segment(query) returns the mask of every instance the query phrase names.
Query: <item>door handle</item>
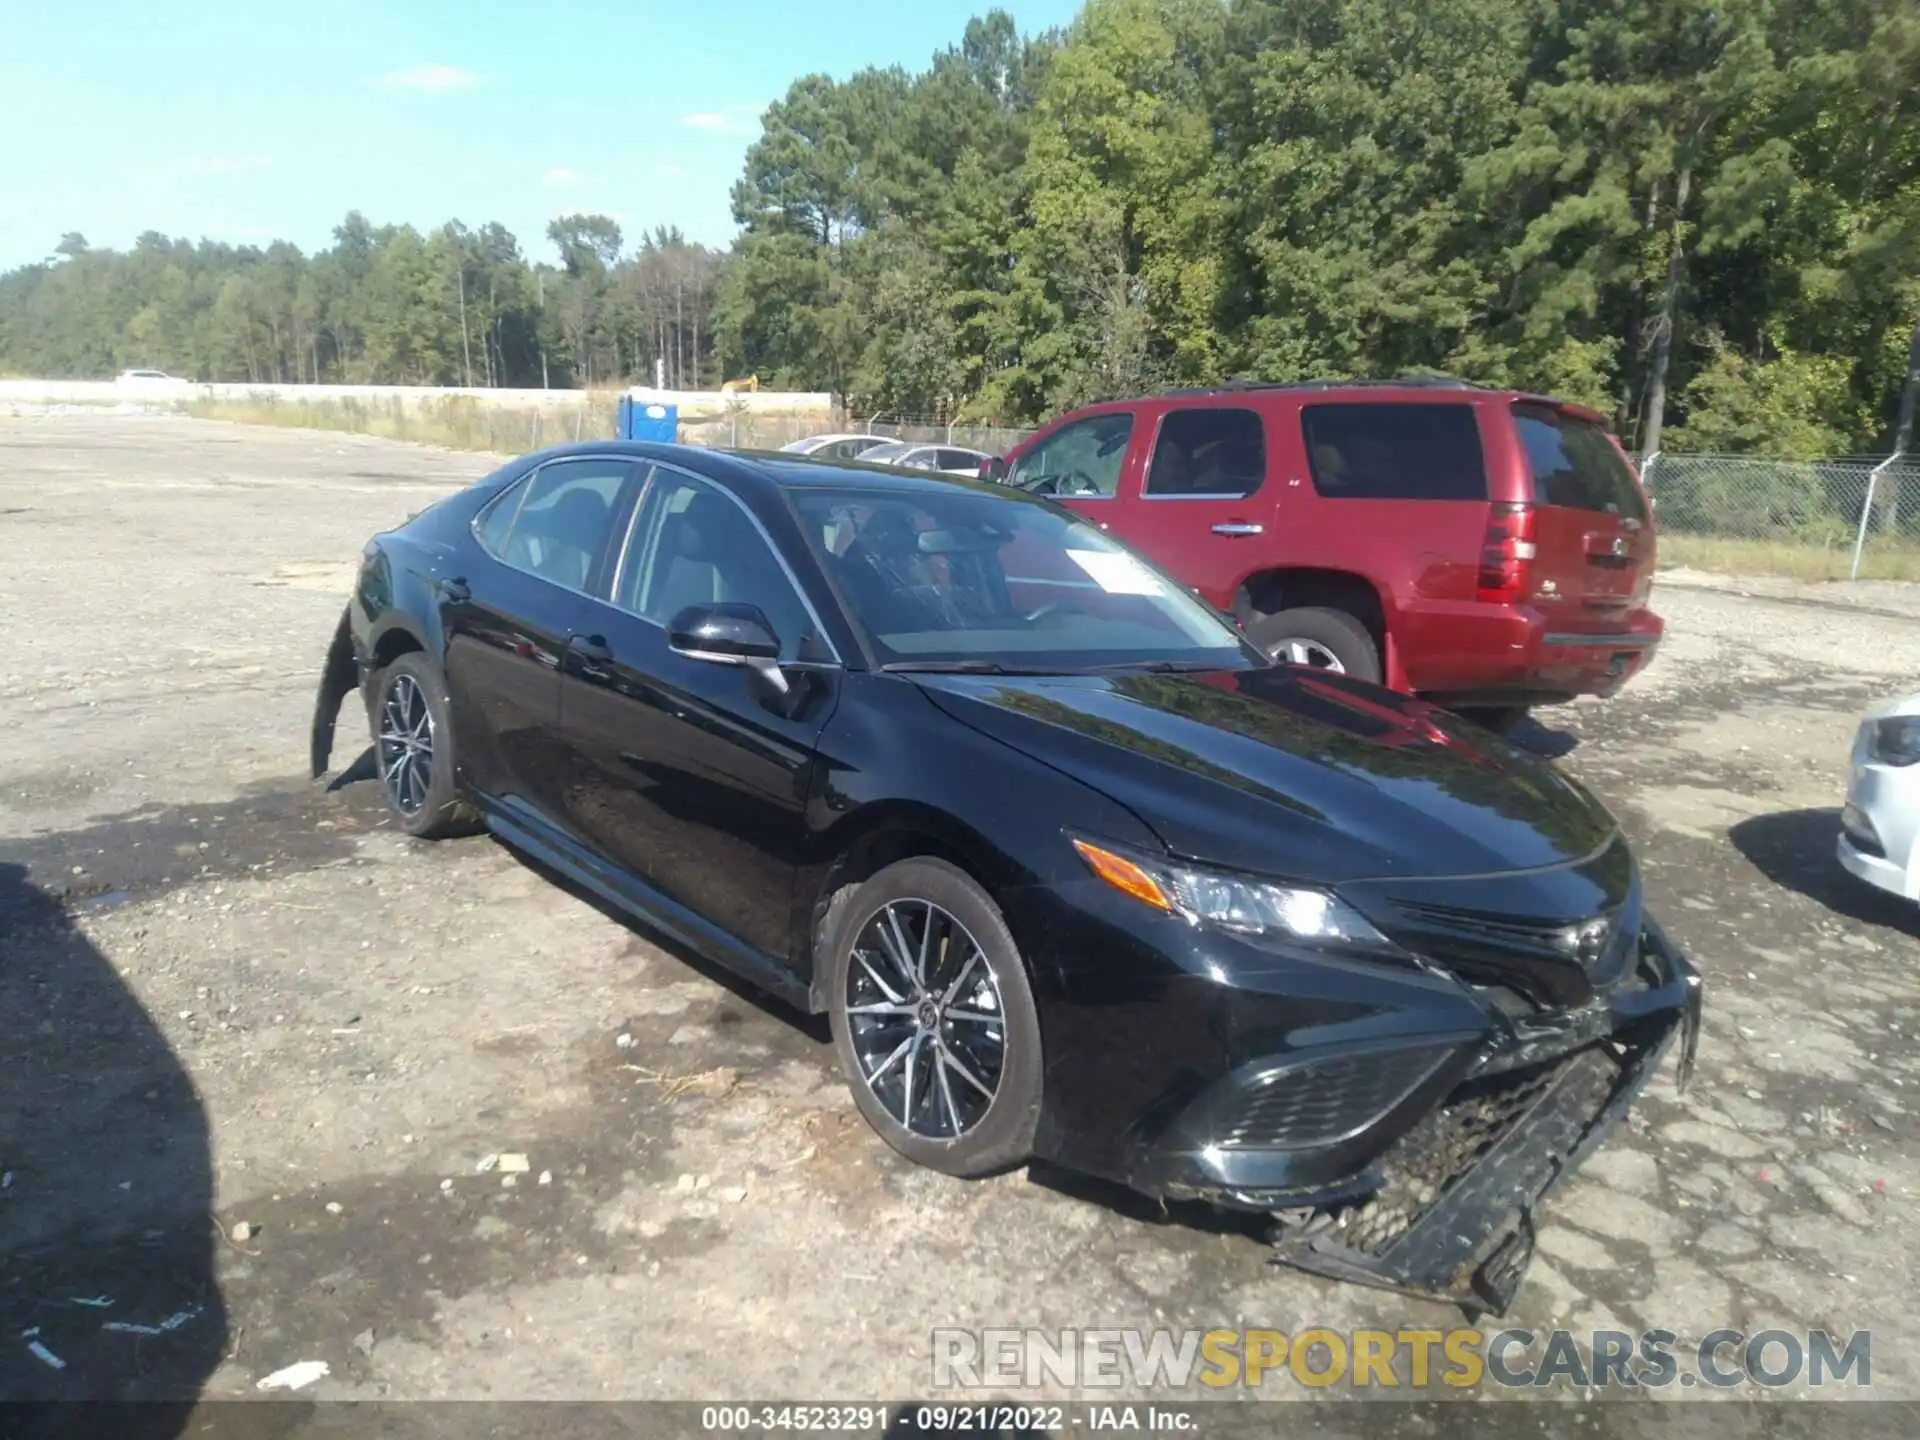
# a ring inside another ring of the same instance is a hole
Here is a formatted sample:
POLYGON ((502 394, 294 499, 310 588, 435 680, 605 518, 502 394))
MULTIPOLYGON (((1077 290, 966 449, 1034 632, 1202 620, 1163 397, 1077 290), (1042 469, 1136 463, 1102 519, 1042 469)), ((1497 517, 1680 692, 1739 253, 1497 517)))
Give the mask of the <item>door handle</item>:
POLYGON ((1226 522, 1213 525, 1211 529, 1213 534, 1234 538, 1249 537, 1261 535, 1265 527, 1259 523, 1239 522, 1226 522))
POLYGON ((435 580, 436 586, 445 600, 451 603, 463 603, 471 598, 471 590, 463 576, 435 580))
POLYGON ((568 651, 584 661, 596 664, 603 664, 613 660, 612 652, 601 636, 571 635, 567 644, 568 651))

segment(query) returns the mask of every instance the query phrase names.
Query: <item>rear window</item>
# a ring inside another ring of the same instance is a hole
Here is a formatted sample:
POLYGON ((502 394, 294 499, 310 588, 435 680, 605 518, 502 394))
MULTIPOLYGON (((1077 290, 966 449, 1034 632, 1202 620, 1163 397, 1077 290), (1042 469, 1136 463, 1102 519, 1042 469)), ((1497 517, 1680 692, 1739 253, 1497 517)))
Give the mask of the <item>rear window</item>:
POLYGON ((1628 464, 1599 425, 1545 406, 1515 405, 1515 423, 1529 460, 1536 504, 1607 513, 1645 521, 1645 506, 1628 464))
POLYGON ((1328 498, 1471 501, 1487 499, 1487 484, 1478 427, 1471 407, 1455 404, 1395 404, 1314 404, 1302 408, 1302 423, 1312 480, 1319 495, 1328 498))

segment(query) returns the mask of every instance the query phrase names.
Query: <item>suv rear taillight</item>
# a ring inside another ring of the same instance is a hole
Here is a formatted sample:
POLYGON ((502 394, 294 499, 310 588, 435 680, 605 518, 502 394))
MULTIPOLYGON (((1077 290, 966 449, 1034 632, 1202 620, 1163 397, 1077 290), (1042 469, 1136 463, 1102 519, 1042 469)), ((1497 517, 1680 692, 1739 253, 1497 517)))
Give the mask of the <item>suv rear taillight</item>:
POLYGON ((1526 504, 1496 503, 1491 506, 1480 559, 1476 593, 1476 600, 1492 603, 1513 603, 1523 598, 1527 588, 1531 563, 1537 553, 1534 510, 1526 504))

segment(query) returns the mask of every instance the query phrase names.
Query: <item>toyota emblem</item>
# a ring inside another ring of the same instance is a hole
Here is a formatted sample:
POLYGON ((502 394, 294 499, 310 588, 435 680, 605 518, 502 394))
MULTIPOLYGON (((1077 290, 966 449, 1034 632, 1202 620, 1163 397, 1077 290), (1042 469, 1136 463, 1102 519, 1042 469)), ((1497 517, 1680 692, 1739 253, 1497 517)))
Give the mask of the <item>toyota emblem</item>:
POLYGON ((1607 917, 1599 917, 1565 928, 1559 935, 1559 947, 1585 969, 1591 969, 1605 957, 1612 935, 1612 923, 1607 917))

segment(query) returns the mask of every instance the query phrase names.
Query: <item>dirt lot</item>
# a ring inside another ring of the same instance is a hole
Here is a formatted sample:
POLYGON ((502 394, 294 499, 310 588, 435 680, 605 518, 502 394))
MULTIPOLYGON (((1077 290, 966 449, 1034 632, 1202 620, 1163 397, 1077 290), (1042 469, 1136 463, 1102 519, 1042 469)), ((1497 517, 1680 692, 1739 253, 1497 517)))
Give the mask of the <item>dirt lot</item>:
MULTIPOLYGON (((0 421, 0 612, 6 632, 0 714, 0 1019, 13 1039, 0 1058, 0 1393, 239 1395, 290 1362, 324 1360, 332 1374, 304 1394, 332 1397, 911 1397, 929 1386, 932 1327, 1447 1327, 1459 1312, 1271 1269, 1254 1238, 1050 1175, 962 1184, 898 1162, 859 1121, 820 1027, 760 1001, 582 899, 490 839, 416 845, 385 826, 370 783, 316 787, 303 774, 316 670, 361 542, 492 463, 365 439, 161 419, 0 421), (485 1158, 525 1154, 524 1174, 485 1158)), ((1671 584, 1658 595, 1672 637, 1653 671, 1616 702, 1547 712, 1529 737, 1611 800, 1638 842, 1655 904, 1711 985, 1698 1085, 1683 1101, 1663 1075, 1634 1118, 1558 1197, 1512 1324, 1533 1328, 1872 1330, 1876 1395, 1920 1398, 1916 1193, 1920 1195, 1920 1013, 1915 914, 1854 887, 1830 859, 1849 740, 1862 707, 1920 677, 1920 624, 1896 597, 1862 611, 1671 584)))

